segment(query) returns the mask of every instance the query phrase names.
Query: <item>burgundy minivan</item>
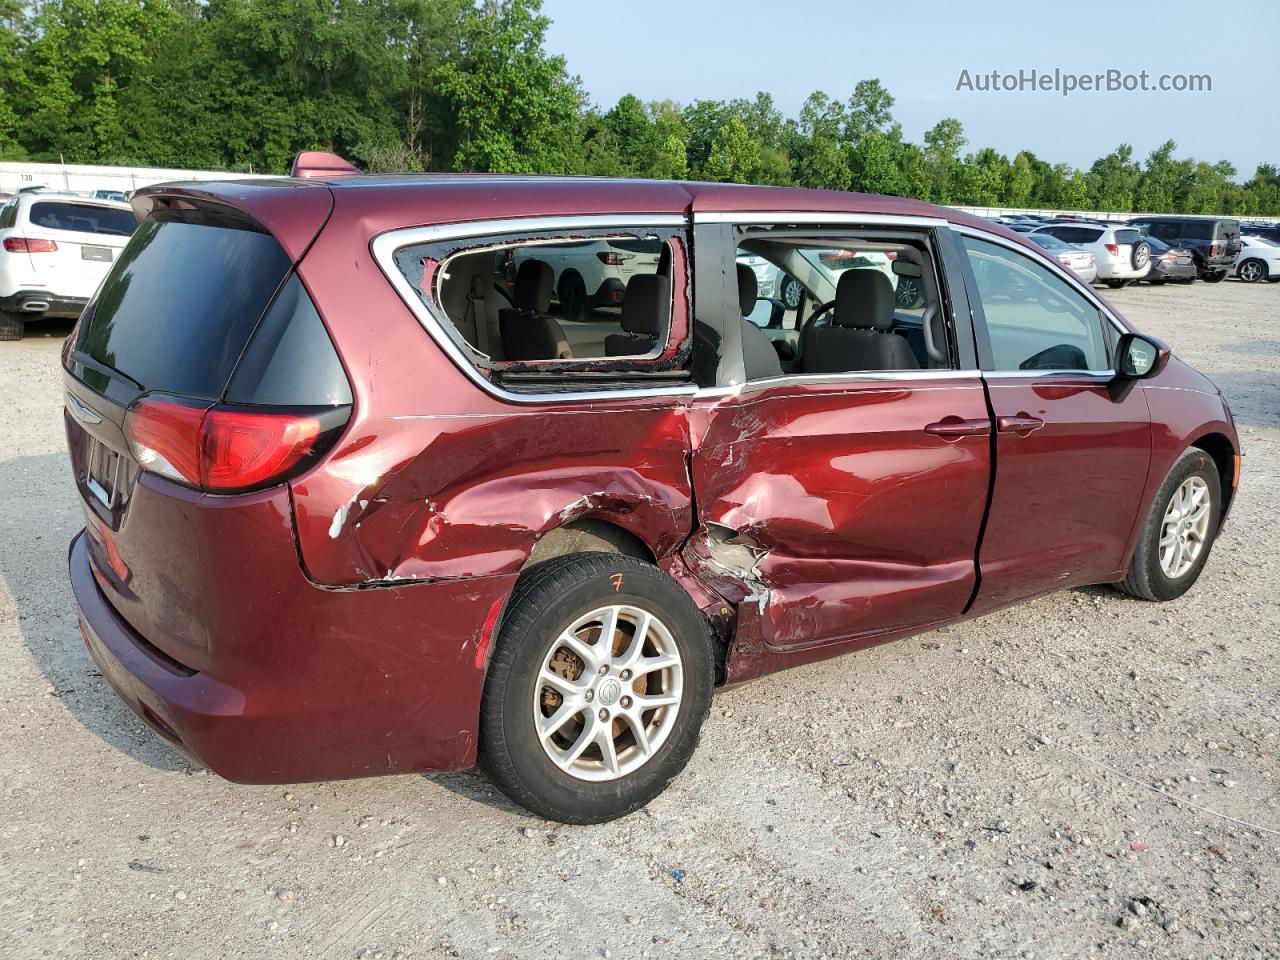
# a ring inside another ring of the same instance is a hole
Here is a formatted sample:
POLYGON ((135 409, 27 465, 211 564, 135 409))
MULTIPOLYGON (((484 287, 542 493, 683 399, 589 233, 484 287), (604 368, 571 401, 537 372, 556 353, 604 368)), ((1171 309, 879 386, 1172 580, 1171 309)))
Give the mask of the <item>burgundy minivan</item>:
POLYGON ((583 824, 628 814, 656 796, 691 757, 715 687, 904 636, 1068 587, 1106 582, 1151 601, 1177 598, 1198 578, 1238 484, 1240 446, 1222 393, 1016 233, 956 212, 905 199, 784 188, 515 176, 364 176, 322 172, 320 177, 154 186, 132 200, 141 225, 71 336, 64 354, 68 446, 87 521, 68 557, 85 642, 103 676, 161 738, 226 778, 256 784, 484 767, 515 800, 544 817, 583 824), (772 291, 799 284, 799 304, 756 296, 762 279, 772 291), (595 307, 582 305, 602 276, 617 281, 595 307))

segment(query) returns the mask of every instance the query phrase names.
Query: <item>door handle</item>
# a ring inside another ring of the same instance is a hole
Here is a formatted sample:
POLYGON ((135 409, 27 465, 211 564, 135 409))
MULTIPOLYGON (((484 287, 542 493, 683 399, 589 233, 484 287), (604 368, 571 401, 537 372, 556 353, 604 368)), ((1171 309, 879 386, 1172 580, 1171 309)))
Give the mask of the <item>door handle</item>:
POLYGON ((990 421, 986 419, 971 419, 967 420, 952 416, 928 425, 924 429, 926 433, 947 438, 957 438, 965 436, 984 436, 990 434, 990 421))
POLYGON ((1044 426, 1045 421, 1040 418, 1021 413, 1015 416, 1002 416, 997 419, 997 431, 1003 433, 1014 433, 1019 436, 1027 436, 1032 432, 1044 426))

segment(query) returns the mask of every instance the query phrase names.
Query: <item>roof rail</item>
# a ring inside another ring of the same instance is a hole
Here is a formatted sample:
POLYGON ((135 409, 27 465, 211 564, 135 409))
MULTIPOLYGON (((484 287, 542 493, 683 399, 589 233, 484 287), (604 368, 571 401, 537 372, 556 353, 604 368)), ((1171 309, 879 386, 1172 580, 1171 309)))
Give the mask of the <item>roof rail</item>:
POLYGON ((361 171, 341 157, 333 153, 320 151, 303 151, 296 156, 291 167, 290 176, 297 178, 325 178, 334 176, 359 175, 361 171))

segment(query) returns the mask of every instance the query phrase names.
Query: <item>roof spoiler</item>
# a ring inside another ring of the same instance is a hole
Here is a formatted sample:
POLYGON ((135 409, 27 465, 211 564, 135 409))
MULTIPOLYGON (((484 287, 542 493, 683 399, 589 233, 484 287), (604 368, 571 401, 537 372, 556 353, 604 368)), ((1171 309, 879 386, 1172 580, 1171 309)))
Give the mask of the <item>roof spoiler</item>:
POLYGON ((338 176, 359 175, 361 171, 341 157, 333 153, 320 151, 303 151, 296 156, 291 167, 290 176, 305 179, 338 176))

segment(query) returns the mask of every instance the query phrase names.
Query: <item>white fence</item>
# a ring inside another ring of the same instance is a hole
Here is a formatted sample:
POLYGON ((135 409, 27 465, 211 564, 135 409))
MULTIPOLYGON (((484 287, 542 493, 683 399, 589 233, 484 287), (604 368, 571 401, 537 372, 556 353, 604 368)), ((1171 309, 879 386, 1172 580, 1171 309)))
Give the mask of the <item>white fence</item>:
POLYGON ((12 194, 25 187, 40 186, 53 190, 87 194, 97 190, 112 190, 128 193, 141 187, 157 183, 175 181, 259 178, 267 175, 214 171, 85 165, 0 162, 0 194, 12 194))
MULTIPOLYGON (((1091 211, 1019 208, 975 207, 958 206, 953 209, 981 217, 994 217, 1027 214, 1050 216, 1069 215, 1104 221, 1118 221, 1125 222, 1140 214, 1103 211, 1091 211)), ((1265 222, 1280 223, 1280 217, 1222 215, 1252 223, 1265 222)), ((1208 219, 1218 219, 1218 216, 1209 216, 1208 219)), ((1163 215, 1161 214, 1142 214, 1146 215, 1163 215)))

